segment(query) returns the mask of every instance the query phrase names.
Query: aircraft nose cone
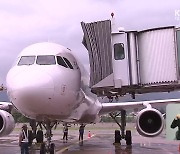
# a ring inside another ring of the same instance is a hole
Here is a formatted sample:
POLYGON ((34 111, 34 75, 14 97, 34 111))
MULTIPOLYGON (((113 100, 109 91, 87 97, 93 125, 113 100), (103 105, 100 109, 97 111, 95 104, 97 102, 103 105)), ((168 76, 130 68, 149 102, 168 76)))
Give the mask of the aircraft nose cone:
POLYGON ((28 113, 25 112, 27 111, 23 112, 28 115, 38 112, 42 109, 43 106, 49 105, 49 102, 51 102, 53 98, 54 89, 54 85, 52 77, 47 73, 46 72, 31 70, 33 71, 23 71, 23 72, 16 75, 8 82, 8 87, 9 93, 10 95, 13 100, 12 101, 18 109, 22 111, 23 110, 28 109, 28 113))
POLYGON ((14 90, 29 89, 27 88, 31 89, 31 88, 35 90, 37 88, 54 88, 53 80, 52 80, 51 76, 44 72, 34 71, 26 71, 24 72, 23 72, 13 77, 13 79, 11 79, 11 83, 10 84, 11 90, 14 90))

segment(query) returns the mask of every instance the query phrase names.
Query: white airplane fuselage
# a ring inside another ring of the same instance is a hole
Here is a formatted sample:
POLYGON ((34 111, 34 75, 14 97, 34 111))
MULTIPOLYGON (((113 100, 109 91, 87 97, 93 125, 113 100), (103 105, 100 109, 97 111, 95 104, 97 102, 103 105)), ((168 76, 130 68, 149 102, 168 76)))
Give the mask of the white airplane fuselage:
MULTIPOLYGON (((57 120, 75 122, 87 122, 87 123, 96 121, 98 117, 97 114, 101 108, 101 104, 97 100, 85 93, 87 85, 84 80, 88 80, 83 77, 81 79, 82 74, 77 61, 73 55, 70 50, 60 45, 53 43, 46 42, 44 43, 38 43, 30 46, 24 49, 19 55, 16 63, 10 70, 7 75, 7 89, 10 100, 18 110, 26 116, 38 120, 57 120)), ((89 91, 89 95, 92 95, 89 91)))
MULTIPOLYGON (((150 104, 154 105, 170 103, 179 103, 179 99, 160 100, 152 101, 108 103, 100 103, 95 95, 92 94, 90 89, 88 86, 88 75, 84 69, 74 56, 70 50, 58 44, 45 42, 46 43, 38 43, 25 48, 18 57, 16 62, 7 75, 7 90, 10 100, 19 111, 26 116, 37 121, 41 121, 47 124, 58 121, 64 122, 85 123, 97 123, 100 119, 98 116, 116 111, 120 111, 137 108, 144 108, 136 115, 136 127, 139 134, 148 137, 153 137, 158 135, 162 132, 164 125, 164 120, 162 115, 158 110, 153 108, 150 104)), ((0 124, 0 135, 7 134, 14 129, 14 124, 13 117, 8 113, 0 110, 0 117, 4 120, 0 124), (3 125, 7 123, 6 127, 3 125)), ((124 121, 125 123, 125 112, 121 112, 124 121)), ((123 129, 121 126, 123 132, 125 129, 125 125, 123 129)))

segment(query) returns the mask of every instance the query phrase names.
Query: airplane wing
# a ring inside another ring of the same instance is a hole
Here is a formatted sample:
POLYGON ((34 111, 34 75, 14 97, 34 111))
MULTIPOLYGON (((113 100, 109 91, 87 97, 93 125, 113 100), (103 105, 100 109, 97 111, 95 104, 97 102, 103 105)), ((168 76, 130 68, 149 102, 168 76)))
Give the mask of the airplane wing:
POLYGON ((99 113, 101 114, 105 114, 116 111, 125 110, 133 109, 137 108, 141 108, 152 107, 150 106, 155 107, 161 107, 166 105, 170 103, 179 103, 180 105, 180 99, 167 99, 165 100, 156 100, 146 101, 134 102, 130 102, 114 103, 102 103, 102 108, 99 113))

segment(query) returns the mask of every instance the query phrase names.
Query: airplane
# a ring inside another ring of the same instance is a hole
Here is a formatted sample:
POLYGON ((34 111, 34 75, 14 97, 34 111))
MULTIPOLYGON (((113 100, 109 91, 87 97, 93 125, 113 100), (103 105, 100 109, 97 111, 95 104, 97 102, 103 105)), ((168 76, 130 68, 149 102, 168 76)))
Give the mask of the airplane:
MULTIPOLYGON (((65 123, 72 123, 87 124, 99 122, 101 115, 108 114, 113 118, 120 127, 121 135, 119 130, 115 132, 115 141, 125 138, 127 146, 132 144, 131 131, 125 130, 126 122, 126 110, 137 108, 141 108, 140 112, 137 114, 136 127, 139 134, 148 137, 153 137, 158 135, 162 132, 164 125, 164 120, 162 115, 158 110, 154 108, 154 105, 161 106, 170 103, 180 103, 179 99, 160 100, 139 102, 135 102, 103 103, 99 101, 96 95, 92 93, 88 85, 89 79, 88 81, 89 75, 70 49, 55 43, 45 42, 30 45, 21 51, 15 63, 9 71, 6 78, 7 92, 8 96, 14 107, 24 115, 41 123, 45 127, 46 131, 47 142, 41 145, 41 153, 49 152, 53 154, 56 146, 51 142, 52 133, 52 129, 58 122, 65 123), (121 124, 116 119, 115 111, 121 111, 121 124)), ((6 135, 14 129, 14 124, 12 115, 1 109, 0 112, 0 136, 6 135), (8 126, 4 127, 5 123, 8 126)))
POLYGON ((0 87, 0 91, 6 90, 6 89, 3 85, 3 83, 0 87))

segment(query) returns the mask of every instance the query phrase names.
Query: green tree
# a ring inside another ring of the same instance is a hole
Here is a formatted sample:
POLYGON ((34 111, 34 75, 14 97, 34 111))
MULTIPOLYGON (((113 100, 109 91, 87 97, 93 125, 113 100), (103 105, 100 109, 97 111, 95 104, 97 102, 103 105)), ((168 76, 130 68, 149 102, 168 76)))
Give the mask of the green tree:
POLYGON ((23 123, 28 122, 28 118, 23 115, 17 110, 15 109, 16 108, 12 109, 11 115, 12 114, 16 123, 23 123))

